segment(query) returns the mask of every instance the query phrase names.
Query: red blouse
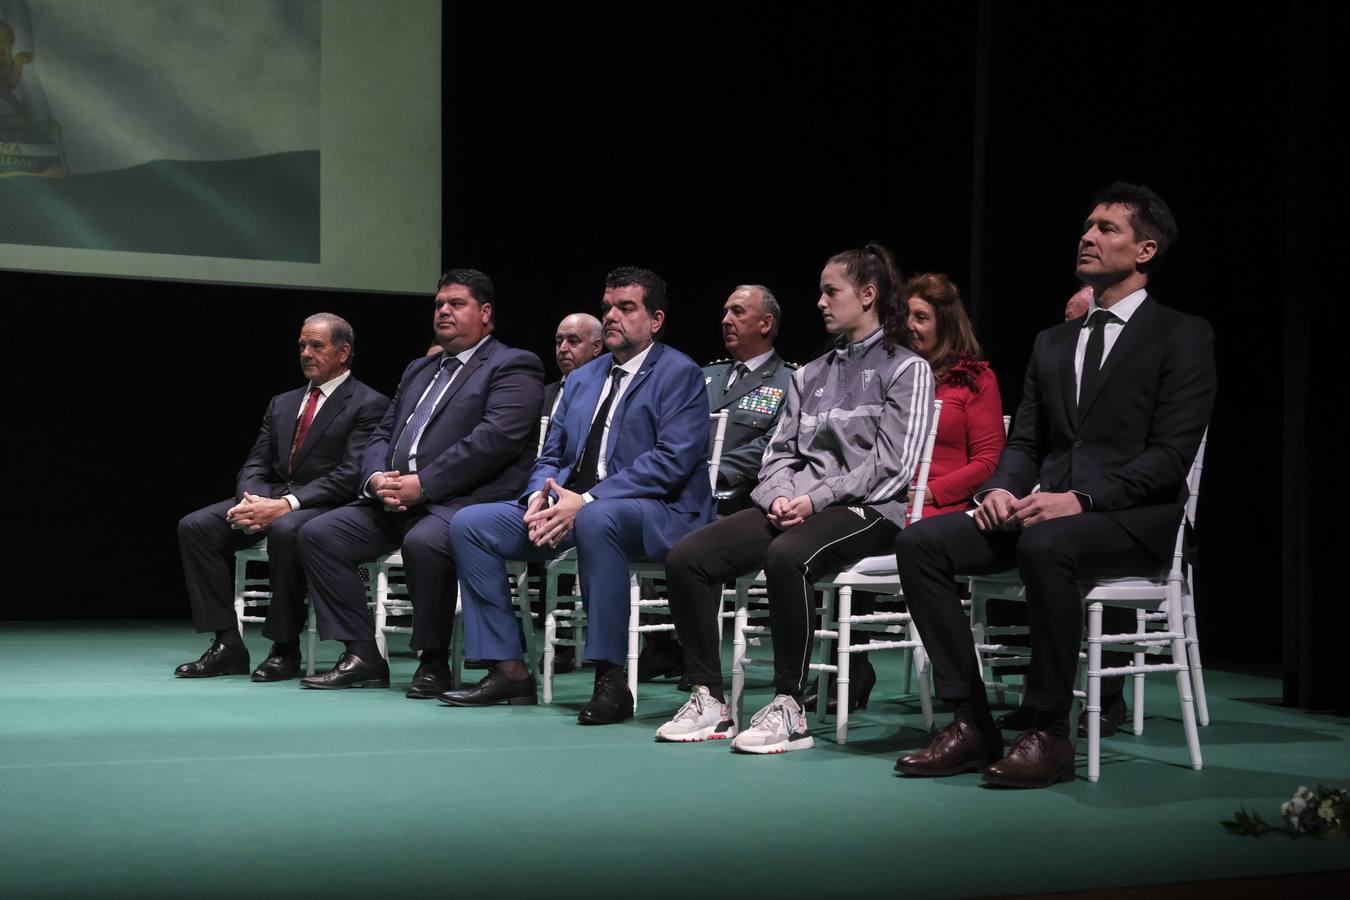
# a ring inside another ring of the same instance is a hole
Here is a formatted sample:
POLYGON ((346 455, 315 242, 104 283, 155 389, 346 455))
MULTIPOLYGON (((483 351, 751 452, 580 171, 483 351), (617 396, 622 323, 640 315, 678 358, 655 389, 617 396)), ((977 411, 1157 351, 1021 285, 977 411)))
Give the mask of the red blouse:
POLYGON ((1006 441, 1000 392, 996 378, 986 362, 964 359, 949 371, 936 388, 936 399, 943 401, 928 480, 928 490, 922 511, 923 517, 967 510, 974 492, 993 472, 1006 441))

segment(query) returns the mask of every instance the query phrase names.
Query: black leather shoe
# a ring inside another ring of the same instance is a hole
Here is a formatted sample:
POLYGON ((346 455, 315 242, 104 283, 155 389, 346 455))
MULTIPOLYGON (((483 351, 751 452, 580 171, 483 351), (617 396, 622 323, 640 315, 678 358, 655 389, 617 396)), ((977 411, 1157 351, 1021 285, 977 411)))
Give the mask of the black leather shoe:
POLYGON ((896 771, 906 775, 922 777, 942 777, 982 769, 1001 756, 1003 747, 1001 736, 982 737, 977 729, 959 720, 954 720, 947 727, 937 732, 926 749, 900 757, 895 764, 896 771))
POLYGON ((175 668, 175 676, 183 678, 200 678, 230 675, 243 675, 249 673, 250 659, 246 646, 241 645, 229 646, 216 639, 211 646, 197 661, 182 664, 175 668))
MULTIPOLYGON (((875 670, 865 655, 854 660, 849 685, 849 712, 865 709, 877 679, 875 670)), ((827 682, 828 688, 827 711, 831 714, 837 713, 837 679, 832 673, 827 682)), ((814 712, 818 701, 819 678, 808 689, 803 701, 804 711, 814 712)))
POLYGON ((584 725, 596 725, 615 724, 632 717, 634 710, 634 699, 627 685, 625 671, 619 667, 611 670, 598 680, 591 701, 578 713, 578 723, 584 725))
POLYGON ((457 707, 471 707, 492 706, 504 703, 511 705, 537 705, 537 685, 533 676, 518 680, 509 679, 494 668, 473 687, 443 692, 439 697, 442 703, 457 707))
POLYGON ((389 668, 387 662, 381 658, 374 661, 366 661, 348 651, 342 654, 334 667, 330 671, 301 679, 301 686, 311 689, 332 690, 354 688, 388 688, 390 684, 389 668))
POLYGON ((444 656, 433 661, 420 663, 405 693, 405 697, 411 699, 435 699, 450 689, 451 678, 448 661, 444 656))
POLYGON ((683 649, 676 644, 671 650, 656 650, 650 647, 644 647, 638 658, 638 682, 652 681, 658 678, 672 678, 684 675, 683 649))
MULTIPOLYGON (((566 674, 576 670, 576 648, 571 646, 555 647, 554 666, 554 674, 566 674)), ((541 655, 537 671, 543 671, 543 656, 541 655)))
POLYGON ((274 643, 268 655, 252 673, 251 680, 255 682, 275 682, 289 680, 295 677, 299 672, 302 660, 298 647, 294 649, 284 649, 278 644, 274 643))
POLYGON ((1073 747, 1068 740, 1056 737, 1043 730, 1032 730, 1019 737, 1005 758, 999 760, 984 768, 982 774, 985 782, 1002 787, 1025 788, 1041 788, 1075 779, 1075 761, 1073 747))
MULTIPOLYGON (((1129 717, 1128 709, 1122 693, 1112 698, 1104 698, 1100 724, 1100 737, 1109 737, 1116 734, 1129 717)), ((1077 726, 1078 736, 1084 738, 1088 737, 1087 713, 1085 709, 1080 715, 1077 726)))

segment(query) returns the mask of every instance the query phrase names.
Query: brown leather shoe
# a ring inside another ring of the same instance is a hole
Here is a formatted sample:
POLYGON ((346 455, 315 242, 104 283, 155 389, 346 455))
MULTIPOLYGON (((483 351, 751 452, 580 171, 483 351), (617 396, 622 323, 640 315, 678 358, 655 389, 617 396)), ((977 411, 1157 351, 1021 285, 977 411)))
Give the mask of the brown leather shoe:
POLYGON ((1072 781, 1076 778, 1073 746, 1068 740, 1056 737, 1043 730, 1032 730, 1019 737, 1006 757, 986 767, 981 774, 987 783, 1004 787, 1023 788, 1043 788, 1062 782, 1072 781))
POLYGON ((954 721, 938 732, 925 750, 899 757, 895 765, 896 771, 911 776, 931 777, 946 776, 981 769, 1001 756, 1003 748, 1001 738, 995 746, 991 747, 975 728, 959 720, 954 721))

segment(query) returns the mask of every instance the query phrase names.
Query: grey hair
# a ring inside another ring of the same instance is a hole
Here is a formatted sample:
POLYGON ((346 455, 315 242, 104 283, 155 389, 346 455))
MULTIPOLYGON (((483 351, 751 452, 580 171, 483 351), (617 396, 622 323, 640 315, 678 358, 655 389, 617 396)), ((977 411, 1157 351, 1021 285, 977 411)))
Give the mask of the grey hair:
POLYGON ((330 343, 335 347, 340 347, 345 344, 350 348, 347 364, 349 368, 355 355, 354 342, 354 330, 348 321, 337 315, 326 312, 319 312, 308 317, 303 321, 304 326, 319 323, 325 324, 329 327, 330 335, 330 343))
POLYGON ((737 286, 736 290, 758 290, 762 296, 762 308, 764 313, 772 316, 773 322, 770 335, 771 341, 776 340, 780 329, 781 321, 781 308, 775 296, 766 286, 758 284, 746 284, 737 286))

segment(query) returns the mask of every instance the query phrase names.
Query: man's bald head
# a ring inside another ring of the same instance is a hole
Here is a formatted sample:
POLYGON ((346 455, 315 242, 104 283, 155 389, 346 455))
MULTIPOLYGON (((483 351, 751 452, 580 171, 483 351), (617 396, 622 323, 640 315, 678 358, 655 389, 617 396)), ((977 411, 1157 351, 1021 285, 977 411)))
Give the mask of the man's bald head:
POLYGON ((601 322, 595 317, 585 313, 574 313, 564 318, 560 323, 555 335, 555 359, 561 372, 565 376, 578 367, 596 358, 603 351, 601 322))
POLYGON ((739 285, 725 302, 722 323, 724 345, 732 358, 743 362, 769 351, 779 330, 780 308, 772 292, 762 285, 739 285))

